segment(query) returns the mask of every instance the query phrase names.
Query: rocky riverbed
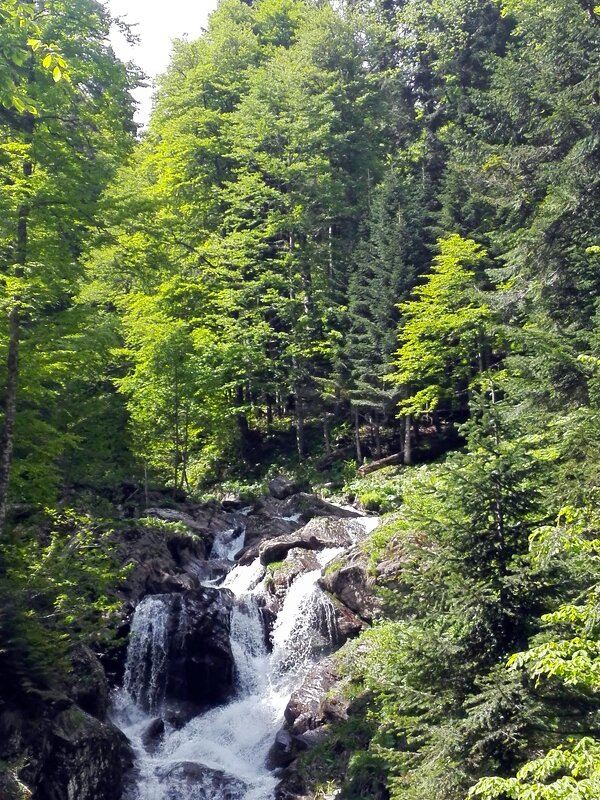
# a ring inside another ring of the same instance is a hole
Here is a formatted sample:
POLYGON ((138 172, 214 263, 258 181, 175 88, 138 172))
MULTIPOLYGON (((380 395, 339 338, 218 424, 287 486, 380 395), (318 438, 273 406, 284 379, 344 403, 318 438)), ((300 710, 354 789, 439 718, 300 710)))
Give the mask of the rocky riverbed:
POLYGON ((98 657, 83 647, 74 654, 74 675, 66 690, 40 695, 30 708, 0 708, 0 759, 23 763, 17 779, 6 780, 0 792, 5 800, 130 800, 260 800, 307 797, 294 767, 297 756, 318 743, 325 732, 347 713, 347 704, 332 691, 338 677, 330 654, 371 622, 378 611, 373 584, 360 543, 374 523, 355 509, 339 507, 302 491, 283 478, 271 483, 269 496, 248 506, 232 497, 222 504, 146 508, 141 519, 119 526, 113 541, 121 562, 134 565, 121 589, 123 644, 98 657), (256 741, 233 728, 248 725, 248 713, 257 723, 256 741))

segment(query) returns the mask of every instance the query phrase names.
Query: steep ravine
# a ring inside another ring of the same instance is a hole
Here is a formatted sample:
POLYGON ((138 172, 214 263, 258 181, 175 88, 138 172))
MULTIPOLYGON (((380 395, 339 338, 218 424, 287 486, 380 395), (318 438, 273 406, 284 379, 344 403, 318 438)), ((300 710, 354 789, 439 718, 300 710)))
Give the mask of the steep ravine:
POLYGON ((238 502, 145 509, 115 528, 114 548, 123 562, 134 565, 120 592, 124 607, 120 633, 125 643, 104 654, 102 666, 93 653, 82 646, 74 655, 74 674, 70 684, 33 697, 26 706, 20 700, 0 708, 0 759, 20 767, 5 774, 0 793, 2 800, 265 800, 308 796, 294 790, 295 757, 318 741, 319 730, 330 721, 323 696, 333 681, 328 655, 357 633, 373 618, 373 596, 367 571, 356 564, 353 554, 375 520, 351 508, 342 508, 301 492, 283 480, 272 483, 270 496, 245 507, 238 502))
POLYGON ((290 532, 267 529, 245 546, 246 529, 252 529, 253 509, 244 509, 245 522, 215 533, 207 560, 196 562, 196 573, 202 577, 200 588, 149 595, 139 601, 132 620, 123 685, 113 694, 113 719, 133 745, 136 763, 125 795, 128 800, 268 800, 275 798, 282 773, 300 752, 311 746, 310 722, 293 733, 287 721, 298 716, 290 703, 312 669, 365 624, 349 609, 333 599, 321 586, 324 568, 364 537, 372 522, 355 512, 318 504, 309 512, 310 498, 295 496, 305 510, 273 517, 290 525, 290 532), (315 516, 304 525, 301 520, 318 510, 345 517, 315 516))

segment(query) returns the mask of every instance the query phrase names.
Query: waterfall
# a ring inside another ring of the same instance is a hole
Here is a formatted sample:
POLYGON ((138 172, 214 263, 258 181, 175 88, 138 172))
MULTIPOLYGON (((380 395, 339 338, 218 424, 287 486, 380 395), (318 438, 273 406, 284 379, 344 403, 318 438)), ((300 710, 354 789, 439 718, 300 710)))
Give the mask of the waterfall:
MULTIPOLYGON (((288 590, 272 634, 273 650, 272 661, 275 675, 279 680, 289 673, 300 677, 305 673, 307 665, 318 656, 330 650, 335 643, 336 635, 335 609, 328 597, 317 584, 322 569, 316 569, 297 577, 288 590)), ((287 680, 294 680, 291 676, 287 680)))
POLYGON ((144 710, 155 714, 162 704, 166 688, 166 667, 169 647, 168 632, 169 606, 163 596, 148 596, 141 601, 136 610, 131 628, 124 681, 124 686, 134 703, 144 710))
MULTIPOLYGON (((197 715, 182 725, 170 715, 165 693, 165 677, 173 629, 194 625, 194 619, 183 619, 182 595, 148 596, 137 606, 132 623, 123 690, 114 695, 114 719, 130 739, 136 753, 136 784, 125 800, 272 800, 278 779, 266 766, 267 757, 283 721, 283 713, 292 692, 298 689, 311 662, 333 649, 336 642, 335 608, 318 585, 321 568, 299 575, 290 585, 272 630, 272 652, 267 646, 262 612, 265 568, 257 558, 251 565, 232 567, 218 588, 203 589, 220 597, 235 598, 230 616, 229 638, 235 665, 234 695, 228 702, 197 715), (173 621, 173 614, 181 616, 173 621)), ((218 535, 212 547, 211 558, 231 561, 244 542, 244 530, 231 530, 218 535)), ((338 548, 316 554, 322 568, 342 550, 338 548)))
POLYGON ((214 540, 209 557, 209 559, 221 559, 232 562, 244 546, 246 531, 245 527, 241 526, 236 528, 217 533, 214 540))

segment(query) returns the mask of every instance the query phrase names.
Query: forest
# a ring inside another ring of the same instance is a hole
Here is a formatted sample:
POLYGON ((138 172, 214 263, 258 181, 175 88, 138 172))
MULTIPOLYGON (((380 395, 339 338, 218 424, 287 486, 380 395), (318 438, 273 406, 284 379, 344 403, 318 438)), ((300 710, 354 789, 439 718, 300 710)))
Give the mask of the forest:
MULTIPOLYGON (((323 498, 355 503, 383 518, 364 545, 384 612, 343 649, 339 666, 355 711, 333 735, 303 756, 312 798, 371 798, 375 800, 589 800, 600 797, 600 359, 600 6, 587 0, 221 0, 201 38, 175 40, 169 68, 159 80, 149 127, 137 130, 131 91, 144 79, 137 68, 116 58, 108 39, 112 16, 98 0, 0 0, 0 707, 16 696, 23 707, 61 682, 79 641, 105 651, 125 569, 107 544, 124 507, 208 502, 260 496, 271 478, 282 473, 323 498)), ((0 779, 19 773, 0 748, 0 779)))

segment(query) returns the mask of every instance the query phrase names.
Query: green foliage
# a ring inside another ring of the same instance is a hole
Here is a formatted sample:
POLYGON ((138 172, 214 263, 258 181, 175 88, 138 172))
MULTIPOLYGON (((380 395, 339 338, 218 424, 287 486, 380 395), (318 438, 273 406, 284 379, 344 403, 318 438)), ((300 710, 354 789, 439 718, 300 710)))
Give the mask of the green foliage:
POLYGON ((475 293, 475 278, 477 269, 486 253, 473 240, 463 240, 456 235, 440 242, 440 255, 435 258, 432 271, 424 285, 416 289, 416 298, 404 304, 400 309, 402 317, 400 336, 401 346, 396 355, 397 370, 391 377, 396 384, 405 387, 407 397, 399 404, 402 413, 419 415, 436 410, 442 402, 457 403, 483 362, 483 351, 491 310, 475 293))
MULTIPOLYGON (((543 624, 553 632, 552 639, 538 642, 534 639, 529 650, 512 655, 508 663, 510 670, 525 670, 537 687, 560 685, 577 694, 594 697, 600 688, 600 652, 598 638, 598 608, 597 561, 600 544, 598 537, 598 512, 596 508, 577 509, 563 508, 554 526, 545 526, 535 531, 531 538, 532 555, 543 564, 553 559, 568 557, 570 568, 587 577, 588 590, 574 602, 565 603, 542 617, 543 624)), ((519 769, 515 778, 484 778, 472 789, 469 796, 486 798, 507 797, 517 800, 544 800, 552 798, 591 798, 597 795, 600 784, 600 743, 586 736, 550 750, 542 757, 529 762, 519 769)))
POLYGON ((481 781, 469 793, 469 797, 479 797, 485 800, 496 798, 509 798, 513 800, 576 800, 594 800, 600 790, 600 743, 590 738, 583 738, 572 747, 559 747, 550 751, 540 758, 528 763, 519 770, 515 778, 488 778, 481 781))
POLYGON ((138 521, 140 525, 162 531, 166 533, 175 533, 186 534, 191 538, 195 538, 196 534, 192 533, 188 527, 184 523, 179 521, 165 520, 155 517, 140 517, 138 521))
POLYGON ((397 508, 402 502, 402 492, 403 476, 394 468, 387 468, 368 476, 355 478, 347 482, 343 488, 346 495, 354 496, 365 510, 386 513, 390 512, 397 508))
POLYGON ((34 102, 24 91, 22 78, 25 66, 30 63, 32 52, 43 68, 50 73, 54 82, 70 80, 66 62, 61 51, 56 44, 44 42, 43 16, 41 25, 34 3, 17 0, 3 0, 0 4, 0 24, 2 28, 1 48, 3 68, 0 78, 0 105, 14 108, 16 112, 38 115, 39 111, 34 102))
POLYGON ((106 523, 67 509, 59 512, 47 510, 43 527, 28 528, 22 527, 15 531, 14 540, 3 552, 7 571, 0 576, 0 596, 2 600, 2 611, 0 615, 0 672, 4 682, 2 691, 20 693, 32 689, 51 686, 69 670, 68 652, 72 644, 83 641, 97 648, 103 648, 111 638, 111 620, 121 604, 114 592, 125 578, 130 568, 118 565, 112 546, 112 534, 106 523))

